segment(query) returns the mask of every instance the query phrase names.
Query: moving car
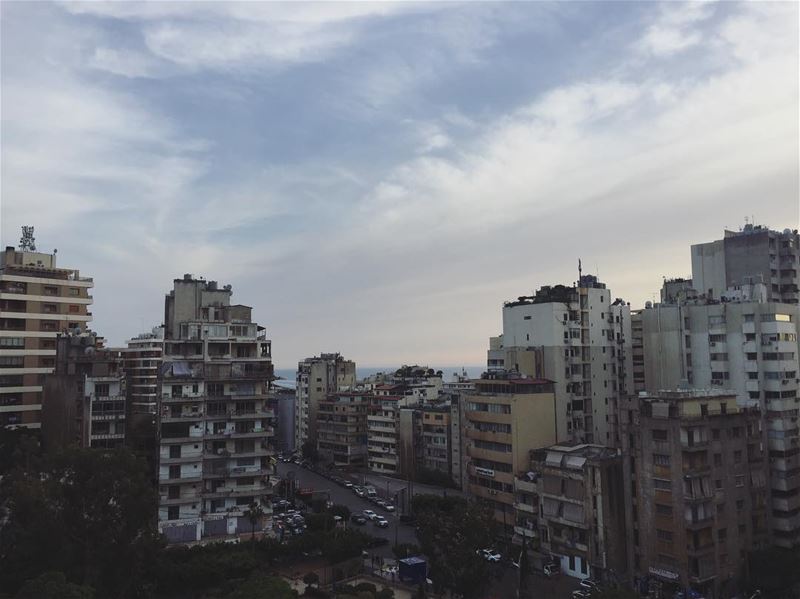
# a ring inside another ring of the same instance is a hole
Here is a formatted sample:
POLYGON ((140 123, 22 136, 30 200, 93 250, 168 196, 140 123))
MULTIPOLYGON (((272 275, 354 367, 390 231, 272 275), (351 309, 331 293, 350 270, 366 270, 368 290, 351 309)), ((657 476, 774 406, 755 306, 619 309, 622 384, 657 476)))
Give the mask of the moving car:
POLYGON ((383 506, 385 510, 389 511, 390 512, 394 512, 395 510, 395 506, 392 504, 388 502, 386 502, 383 506))
POLYGON ((376 516, 373 520, 374 525, 375 525, 381 528, 386 528, 390 525, 389 524, 388 520, 387 520, 381 516, 376 516))
POLYGON ((369 520, 374 520, 377 516, 377 515, 374 511, 370 510, 363 510, 363 516, 369 520))

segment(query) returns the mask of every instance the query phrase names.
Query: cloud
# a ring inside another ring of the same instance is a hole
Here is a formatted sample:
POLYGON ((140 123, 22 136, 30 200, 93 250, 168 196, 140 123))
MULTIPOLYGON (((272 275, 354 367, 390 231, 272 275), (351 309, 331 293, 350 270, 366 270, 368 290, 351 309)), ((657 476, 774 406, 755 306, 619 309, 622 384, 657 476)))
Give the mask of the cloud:
POLYGON ((637 46, 640 51, 661 57, 670 56, 681 52, 700 43, 703 37, 699 25, 710 18, 714 12, 714 4, 710 2, 670 2, 662 4, 661 14, 657 21, 649 26, 641 39, 637 42, 637 46))

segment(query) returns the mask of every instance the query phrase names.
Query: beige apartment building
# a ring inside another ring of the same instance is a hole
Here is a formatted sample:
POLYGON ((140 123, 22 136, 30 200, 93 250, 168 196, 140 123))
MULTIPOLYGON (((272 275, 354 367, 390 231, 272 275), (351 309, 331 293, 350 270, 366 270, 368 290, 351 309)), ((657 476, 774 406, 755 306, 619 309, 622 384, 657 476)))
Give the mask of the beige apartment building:
POLYGON ((299 451, 307 442, 316 443, 317 437, 318 407, 320 402, 326 399, 329 394, 353 388, 356 382, 356 366, 354 361, 347 360, 337 353, 323 353, 318 356, 311 357, 299 362, 296 377, 296 397, 294 447, 299 451))
POLYGON ((475 381, 475 391, 465 393, 463 397, 463 420, 466 491, 492 504, 497 522, 501 524, 509 537, 513 535, 515 494, 514 483, 515 475, 529 471, 531 450, 555 444, 557 439, 555 398, 552 380, 525 378, 516 373, 495 372, 475 381))
POLYGON ((0 426, 18 426, 35 429, 41 428, 41 415, 44 378, 54 372, 57 335, 68 330, 84 332, 92 317, 88 309, 93 300, 89 290, 94 286, 91 278, 81 277, 78 270, 57 267, 55 250, 52 254, 36 252, 31 241, 24 249, 18 250, 8 246, 0 256, 0 426))
POLYGON ((327 398, 319 402, 317 416, 317 448, 322 460, 339 467, 362 467, 366 465, 367 447, 367 413, 372 396, 362 391, 331 393, 327 398))

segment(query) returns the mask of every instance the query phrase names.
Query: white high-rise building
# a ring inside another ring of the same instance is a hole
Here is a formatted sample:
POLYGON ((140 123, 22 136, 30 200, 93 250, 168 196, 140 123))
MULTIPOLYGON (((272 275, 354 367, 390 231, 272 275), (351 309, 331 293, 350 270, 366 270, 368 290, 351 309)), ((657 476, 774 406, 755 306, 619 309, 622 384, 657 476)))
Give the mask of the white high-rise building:
POLYGON ((574 287, 560 285, 543 287, 533 296, 522 297, 503 305, 503 337, 491 339, 489 358, 494 368, 499 367, 500 355, 504 358, 504 368, 534 377, 543 377, 555 381, 556 411, 558 442, 570 441, 614 445, 618 443, 618 399, 632 392, 631 329, 629 305, 621 300, 613 300, 609 289, 592 275, 581 276, 579 285, 574 287))

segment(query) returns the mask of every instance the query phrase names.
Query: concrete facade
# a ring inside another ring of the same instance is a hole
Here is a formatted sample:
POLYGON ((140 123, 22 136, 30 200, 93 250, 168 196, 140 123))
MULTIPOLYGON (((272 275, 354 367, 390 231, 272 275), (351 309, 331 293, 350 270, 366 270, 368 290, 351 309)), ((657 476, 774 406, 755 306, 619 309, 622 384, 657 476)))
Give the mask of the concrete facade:
POLYGON ((531 450, 552 445, 556 442, 556 403, 552 381, 540 379, 524 378, 518 374, 497 372, 475 381, 475 391, 463 394, 463 434, 465 490, 474 496, 490 502, 494 509, 495 518, 510 538, 513 534, 514 518, 514 475, 530 470, 529 455, 531 450))
POLYGON ((770 493, 766 473, 766 437, 758 407, 741 407, 735 394, 723 391, 664 391, 630 399, 623 416, 625 433, 623 451, 627 492, 626 528, 632 541, 627 552, 631 573, 646 582, 650 590, 659 589, 668 597, 675 591, 692 590, 710 599, 735 597, 741 589, 741 576, 745 572, 748 552, 768 547, 770 540, 770 493))
POLYGON ((271 513, 271 483, 269 475, 273 468, 275 414, 268 407, 268 395, 273 373, 270 342, 260 326, 251 320, 251 307, 230 304, 231 286, 220 289, 215 282, 185 276, 174 281, 174 288, 165 298, 165 325, 164 356, 160 378, 161 393, 159 411, 159 529, 172 542, 190 542, 219 539, 251 530, 246 512, 251 504, 258 504, 267 516, 271 513))
POLYGON ((296 376, 295 441, 295 446, 299 451, 305 443, 310 441, 316 443, 317 437, 318 407, 320 401, 325 400, 329 394, 353 388, 356 382, 356 366, 354 361, 344 359, 339 353, 324 353, 317 357, 308 358, 299 363, 296 376))
POLYGON ((562 571, 571 576, 615 583, 625 580, 627 573, 627 540, 625 516, 625 493, 622 457, 617 450, 595 445, 555 446, 533 452, 530 469, 536 474, 535 488, 538 492, 538 527, 541 551, 550 554, 560 561, 562 571))
POLYGON ((496 362, 498 347, 502 348, 506 370, 515 370, 533 377, 544 377, 554 381, 557 404, 558 441, 589 442, 610 445, 620 442, 617 421, 619 400, 633 390, 630 307, 622 300, 612 300, 610 291, 594 277, 585 275, 577 287, 565 286, 543 287, 533 296, 521 297, 504 305, 502 340, 493 337, 489 359, 496 362))
POLYGON ((90 291, 93 286, 92 278, 82 277, 77 269, 57 268, 55 251, 51 254, 6 247, 0 258, 0 426, 24 427, 34 429, 41 428, 41 415, 45 377, 54 372, 56 351, 56 337, 68 331, 85 333, 92 316, 88 309, 93 300, 90 291))
POLYGON ((317 420, 317 449, 322 460, 338 467, 351 468, 361 468, 367 464, 367 415, 372 396, 359 390, 330 394, 318 403, 317 420))
POLYGON ((708 299, 719 299, 728 288, 749 284, 761 283, 766 286, 767 300, 782 303, 797 304, 800 298, 798 272, 800 265, 800 237, 797 229, 779 232, 760 225, 747 224, 741 231, 725 231, 723 239, 707 243, 693 245, 691 249, 692 267, 692 280, 694 288, 708 299))

